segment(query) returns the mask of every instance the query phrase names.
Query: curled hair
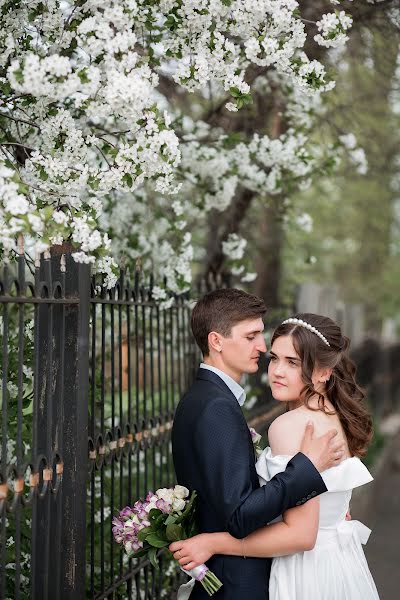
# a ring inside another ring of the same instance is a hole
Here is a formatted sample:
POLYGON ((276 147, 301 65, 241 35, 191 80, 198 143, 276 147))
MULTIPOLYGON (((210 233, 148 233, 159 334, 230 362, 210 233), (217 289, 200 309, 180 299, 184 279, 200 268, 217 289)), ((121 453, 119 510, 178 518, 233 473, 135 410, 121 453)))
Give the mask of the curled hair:
POLYGON ((365 396, 364 392, 358 385, 355 378, 356 366, 349 356, 350 339, 342 334, 340 327, 330 318, 310 313, 303 313, 293 316, 314 326, 328 341, 330 345, 325 344, 317 335, 306 328, 294 323, 281 324, 274 332, 271 343, 281 336, 292 336, 293 345, 301 360, 302 378, 304 385, 301 394, 301 398, 305 406, 311 410, 320 410, 327 414, 332 414, 324 404, 324 396, 315 389, 311 378, 316 367, 332 369, 332 374, 326 386, 326 394, 340 420, 348 442, 349 450, 352 456, 364 456, 373 434, 372 419, 363 402, 365 396), (311 398, 318 396, 318 408, 313 408, 309 405, 311 398))

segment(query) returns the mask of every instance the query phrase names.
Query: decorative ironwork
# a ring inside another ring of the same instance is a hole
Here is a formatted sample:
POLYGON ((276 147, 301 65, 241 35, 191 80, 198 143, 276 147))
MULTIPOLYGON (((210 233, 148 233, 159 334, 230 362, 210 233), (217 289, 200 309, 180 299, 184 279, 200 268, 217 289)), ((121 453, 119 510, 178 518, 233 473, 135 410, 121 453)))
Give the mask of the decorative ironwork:
MULTIPOLYGON (((0 279, 1 338, 0 369, 1 390, 0 495, 0 598, 54 600, 92 598, 158 598, 163 587, 173 586, 174 574, 168 575, 167 557, 161 557, 163 568, 157 574, 147 561, 127 560, 112 537, 112 517, 123 505, 130 504, 151 489, 174 484, 174 477, 170 446, 170 435, 176 403, 188 385, 197 365, 197 352, 190 337, 188 296, 177 296, 165 311, 152 298, 152 277, 146 287, 136 271, 132 285, 122 271, 116 287, 105 290, 101 280, 90 278, 88 266, 74 264, 67 246, 54 248, 31 263, 25 257, 23 240, 19 239, 19 257, 15 261, 4 265, 0 279)), ((217 283, 210 278, 201 288, 213 289, 217 283)))
POLYGON ((163 310, 152 298, 152 279, 148 286, 142 285, 137 271, 132 286, 122 273, 115 289, 107 291, 98 280, 92 280, 90 372, 89 441, 90 474, 88 524, 89 539, 87 562, 90 566, 89 598, 158 598, 162 588, 167 584, 165 570, 157 575, 147 562, 129 561, 113 541, 110 525, 111 518, 121 507, 132 504, 150 490, 173 485, 174 477, 170 446, 170 433, 174 411, 179 398, 187 387, 197 359, 197 353, 189 337, 189 309, 186 296, 175 297, 172 307, 163 310))

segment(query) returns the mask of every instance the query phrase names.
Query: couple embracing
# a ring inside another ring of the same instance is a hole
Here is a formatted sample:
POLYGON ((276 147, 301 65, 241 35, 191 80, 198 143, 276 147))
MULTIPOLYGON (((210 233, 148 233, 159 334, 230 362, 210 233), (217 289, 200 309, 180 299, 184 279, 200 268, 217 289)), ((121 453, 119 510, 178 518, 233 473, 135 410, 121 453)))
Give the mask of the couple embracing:
MULTIPOLYGON (((196 379, 177 407, 172 434, 173 457, 178 483, 197 492, 197 509, 201 535, 171 544, 170 549, 183 568, 190 570, 204 562, 224 584, 214 598, 228 600, 376 600, 378 595, 361 546, 368 538, 370 531, 360 522, 347 519, 352 489, 371 481, 372 477, 361 461, 372 435, 371 419, 362 403, 363 393, 356 383, 354 366, 348 355, 349 341, 331 319, 313 314, 298 315, 283 322, 274 332, 271 343, 268 373, 272 394, 276 400, 287 403, 289 410, 273 422, 268 431, 269 444, 256 463, 251 435, 241 410, 246 397, 240 382, 243 375, 257 372, 260 355, 266 352, 263 317, 267 309, 260 298, 235 289, 224 289, 211 292, 198 301, 192 313, 192 330, 203 357, 196 379)), ((193 580, 179 588, 178 600, 205 600, 208 596, 200 584, 193 580)))

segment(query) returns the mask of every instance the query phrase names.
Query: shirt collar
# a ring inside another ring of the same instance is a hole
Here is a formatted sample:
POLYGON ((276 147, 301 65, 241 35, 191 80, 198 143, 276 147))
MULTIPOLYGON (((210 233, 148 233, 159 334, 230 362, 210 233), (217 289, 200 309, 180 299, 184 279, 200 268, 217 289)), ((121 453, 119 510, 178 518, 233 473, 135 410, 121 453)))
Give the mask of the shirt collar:
POLYGON ((237 400, 240 406, 243 406, 246 398, 246 394, 244 390, 234 379, 224 372, 217 368, 207 364, 201 362, 200 367, 201 368, 212 371, 221 378, 231 391, 237 400))

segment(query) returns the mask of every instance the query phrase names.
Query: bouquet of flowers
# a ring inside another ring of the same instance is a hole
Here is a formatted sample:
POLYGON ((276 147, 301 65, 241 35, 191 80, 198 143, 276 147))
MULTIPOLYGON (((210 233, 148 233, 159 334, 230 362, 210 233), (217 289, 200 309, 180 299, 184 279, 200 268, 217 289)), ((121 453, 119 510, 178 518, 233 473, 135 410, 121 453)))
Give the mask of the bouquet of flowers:
MULTIPOLYGON (((194 536, 197 532, 195 520, 195 503, 196 491, 192 492, 190 499, 188 489, 183 486, 177 485, 173 488, 159 488, 155 493, 149 492, 145 500, 138 500, 132 508, 127 506, 121 510, 118 516, 113 519, 113 534, 116 542, 123 545, 126 552, 130 558, 147 556, 153 566, 158 569, 157 554, 158 550, 168 546, 173 542, 194 536)), ((198 580, 211 597, 222 585, 221 581, 203 564, 190 571, 183 570, 190 576, 198 580)))

